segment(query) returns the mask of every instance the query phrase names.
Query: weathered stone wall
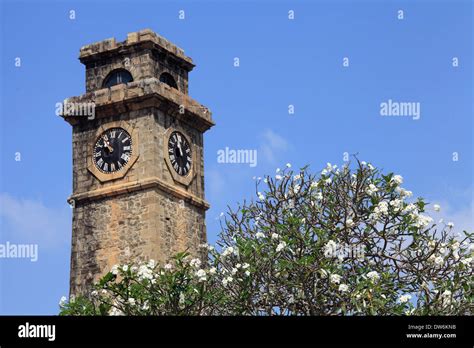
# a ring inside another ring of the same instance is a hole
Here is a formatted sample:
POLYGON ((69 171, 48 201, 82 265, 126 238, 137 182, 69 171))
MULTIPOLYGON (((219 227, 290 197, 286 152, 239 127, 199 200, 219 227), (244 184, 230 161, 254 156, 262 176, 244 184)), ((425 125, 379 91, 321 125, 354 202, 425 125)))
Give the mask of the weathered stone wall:
POLYGON ((73 127, 73 192, 76 194, 94 190, 101 188, 112 187, 117 184, 117 180, 102 183, 93 176, 87 169, 87 153, 95 145, 97 129, 103 124, 107 128, 107 123, 118 120, 124 121, 137 130, 138 139, 133 139, 133 151, 138 152, 139 158, 127 173, 125 177, 118 181, 122 182, 134 182, 153 177, 157 177, 171 185, 175 185, 198 197, 204 197, 203 139, 202 133, 182 122, 178 124, 191 141, 195 155, 194 169, 196 176, 190 186, 186 187, 174 181, 164 160, 166 144, 165 133, 169 127, 175 128, 174 118, 155 108, 148 108, 104 118, 82 122, 73 127))
POLYGON ((198 246, 206 241, 206 235, 203 211, 191 205, 157 189, 146 190, 80 204, 74 209, 71 263, 71 281, 70 285, 71 293, 76 295, 85 291, 104 274, 109 271, 113 265, 152 259, 164 263, 172 256, 178 252, 187 250, 194 255, 199 255, 198 246))
POLYGON ((184 55, 184 51, 162 37, 149 30, 142 31, 128 34, 127 39, 123 42, 118 42, 114 39, 105 40, 101 42, 82 47, 80 58, 86 66, 86 91, 89 92, 96 90, 101 89, 105 79, 110 72, 116 69, 124 69, 129 71, 135 81, 154 77, 159 78, 162 73, 166 72, 172 75, 178 86, 179 91, 184 94, 188 94, 188 73, 194 66, 191 59, 184 55))

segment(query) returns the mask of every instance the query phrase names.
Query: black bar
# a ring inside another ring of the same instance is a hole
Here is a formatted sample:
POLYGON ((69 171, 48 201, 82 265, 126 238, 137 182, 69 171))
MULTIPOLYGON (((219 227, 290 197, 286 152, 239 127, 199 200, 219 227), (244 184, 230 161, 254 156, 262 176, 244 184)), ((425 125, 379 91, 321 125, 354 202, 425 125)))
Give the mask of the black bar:
POLYGON ((259 345, 280 344, 290 346, 319 343, 329 345, 345 344, 356 345, 392 345, 407 344, 417 346, 445 346, 454 347, 458 346, 473 347, 474 323, 473 317, 294 317, 68 317, 46 316, 2 316, 0 320, 0 347, 5 348, 17 346, 33 346, 76 345, 99 346, 123 344, 135 347, 150 344, 161 346, 185 344, 200 345, 255 344, 259 345), (30 325, 55 325, 55 334, 54 341, 46 338, 19 337, 20 328, 32 330, 30 325), (422 337, 407 337, 414 334, 422 337))

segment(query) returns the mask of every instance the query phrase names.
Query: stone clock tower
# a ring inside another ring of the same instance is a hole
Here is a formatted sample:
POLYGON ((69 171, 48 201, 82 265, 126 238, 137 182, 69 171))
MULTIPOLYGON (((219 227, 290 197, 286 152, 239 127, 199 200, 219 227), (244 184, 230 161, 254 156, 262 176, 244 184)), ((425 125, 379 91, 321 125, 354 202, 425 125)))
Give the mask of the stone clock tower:
POLYGON ((79 58, 86 68, 86 94, 64 100, 63 118, 72 125, 73 155, 73 193, 69 199, 73 207, 73 219, 70 294, 78 294, 86 290, 115 264, 153 259, 164 263, 177 252, 188 250, 191 254, 198 255, 198 245, 206 241, 205 212, 209 207, 204 194, 203 133, 214 125, 209 110, 188 96, 188 74, 194 67, 192 60, 179 48, 150 30, 129 33, 124 42, 109 39, 82 47, 79 58), (80 111, 86 106, 93 106, 93 113, 81 116, 80 111))

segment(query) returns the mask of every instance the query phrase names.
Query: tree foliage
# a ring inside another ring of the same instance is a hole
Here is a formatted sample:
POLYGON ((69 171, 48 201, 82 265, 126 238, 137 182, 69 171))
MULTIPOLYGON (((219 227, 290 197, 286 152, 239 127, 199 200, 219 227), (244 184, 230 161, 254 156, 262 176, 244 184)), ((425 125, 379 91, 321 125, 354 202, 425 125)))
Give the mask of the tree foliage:
MULTIPOLYGON (((453 223, 435 222, 427 213, 429 206, 422 198, 413 199, 410 191, 402 188, 403 177, 390 173, 385 175, 373 166, 357 160, 353 171, 348 164, 340 169, 330 164, 317 175, 311 174, 307 167, 293 172, 289 164, 275 175, 256 180, 256 199, 233 208, 222 218, 222 229, 216 247, 204 245, 208 253, 208 260, 194 259, 186 253, 177 254, 168 264, 158 265, 152 260, 140 264, 116 266, 100 280, 91 293, 61 303, 61 314, 66 315, 404 315, 473 315, 473 233, 455 234, 453 223)), ((441 208, 437 205, 432 205, 435 213, 441 208)))

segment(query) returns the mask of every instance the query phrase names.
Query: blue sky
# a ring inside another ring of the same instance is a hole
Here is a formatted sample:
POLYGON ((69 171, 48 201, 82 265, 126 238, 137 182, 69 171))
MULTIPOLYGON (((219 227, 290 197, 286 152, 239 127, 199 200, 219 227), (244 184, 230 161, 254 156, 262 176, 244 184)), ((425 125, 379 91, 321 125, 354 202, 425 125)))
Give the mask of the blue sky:
POLYGON ((218 216, 226 207, 254 195, 254 177, 273 173, 289 161, 296 168, 309 164, 314 171, 322 169, 327 162, 342 164, 344 151, 405 177, 405 187, 443 207, 442 216, 453 221, 458 229, 473 227, 473 69, 473 10, 471 1, 172 1, 2 1, 0 11, 0 243, 39 244, 38 262, 25 259, 0 259, 0 314, 57 314, 59 297, 68 293, 71 222, 71 210, 65 201, 72 191, 71 126, 55 115, 55 104, 67 97, 83 94, 85 87, 85 70, 77 58, 80 46, 112 37, 122 42, 128 32, 149 28, 183 48, 198 66, 190 75, 190 97, 211 108, 216 125, 205 136, 206 197, 212 206, 207 215, 208 240, 213 243, 219 230, 218 216), (421 116, 418 121, 408 117, 384 117, 380 115, 380 104, 389 100, 420 103, 421 116), (217 151, 225 148, 258 150, 258 165, 252 168, 247 164, 222 164, 217 162, 217 151), (404 10, 404 20, 397 19, 397 10, 404 10), (294 10, 295 20, 288 20, 288 10, 294 10), (458 57, 459 67, 452 67, 452 57, 458 57), (343 67, 343 57, 349 57, 349 67, 343 67), (69 10, 75 10, 76 19, 69 19, 69 10), (180 9, 185 11, 185 20, 178 19, 180 9), (288 114, 289 104, 294 105, 295 114, 288 114), (240 67, 233 66, 235 56, 240 59, 240 67), (16 57, 21 58, 21 67, 14 66, 16 57), (453 161, 453 152, 458 153, 459 161, 453 161), (21 161, 14 160, 17 152, 21 153, 21 161))

